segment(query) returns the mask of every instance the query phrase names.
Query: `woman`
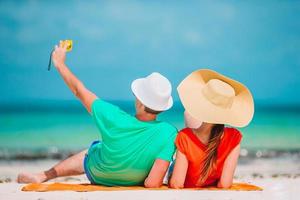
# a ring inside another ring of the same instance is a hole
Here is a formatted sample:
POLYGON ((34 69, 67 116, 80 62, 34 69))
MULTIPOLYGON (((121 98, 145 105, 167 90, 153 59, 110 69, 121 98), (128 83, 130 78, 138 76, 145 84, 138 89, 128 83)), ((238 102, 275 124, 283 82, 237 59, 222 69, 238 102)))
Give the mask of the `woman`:
POLYGON ((251 120, 254 113, 254 107, 252 95, 248 89, 242 84, 215 72, 210 70, 199 70, 194 72, 182 81, 178 88, 178 92, 183 105, 185 109, 185 121, 187 127, 179 132, 175 141, 177 148, 176 160, 172 176, 169 183, 171 188, 197 187, 216 186, 222 188, 227 188, 231 186, 240 151, 240 143, 242 136, 240 132, 234 128, 225 127, 224 124, 237 127, 245 127, 251 120))

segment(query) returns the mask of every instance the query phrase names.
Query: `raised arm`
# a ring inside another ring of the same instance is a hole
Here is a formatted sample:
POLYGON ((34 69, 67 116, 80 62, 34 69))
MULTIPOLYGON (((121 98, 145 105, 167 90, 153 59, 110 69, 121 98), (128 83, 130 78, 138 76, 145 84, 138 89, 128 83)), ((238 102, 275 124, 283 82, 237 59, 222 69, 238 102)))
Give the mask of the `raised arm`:
POLYGON ((186 157, 183 153, 178 150, 177 149, 176 158, 176 159, 173 172, 171 178, 169 182, 169 186, 172 188, 177 188, 175 189, 183 188, 185 180, 188 167, 188 161, 186 157))
POLYGON ((71 72, 65 63, 66 55, 66 47, 63 47, 61 41, 59 45, 60 46, 56 46, 55 49, 52 54, 52 58, 54 65, 72 92, 82 103, 89 113, 90 111, 91 113, 91 106, 94 100, 97 99, 97 96, 86 88, 82 82, 71 72))
POLYGON ((232 150, 226 159, 224 163, 224 164, 221 177, 218 183, 218 187, 223 188, 228 188, 232 185, 234 173, 238 161, 240 150, 240 144, 239 144, 232 150))

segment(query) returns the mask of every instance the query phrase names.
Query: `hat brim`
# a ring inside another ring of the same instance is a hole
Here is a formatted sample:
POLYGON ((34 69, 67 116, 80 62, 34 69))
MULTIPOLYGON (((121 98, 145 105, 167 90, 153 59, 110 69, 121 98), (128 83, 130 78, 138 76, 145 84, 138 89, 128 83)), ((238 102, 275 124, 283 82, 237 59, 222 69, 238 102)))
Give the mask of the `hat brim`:
POLYGON ((188 76, 181 82, 177 88, 181 102, 188 113, 197 119, 207 123, 222 124, 226 124, 237 127, 243 127, 249 124, 253 117, 254 111, 254 104, 252 96, 250 92, 247 87, 237 81, 233 80, 214 71, 206 69, 202 69, 192 73, 188 76), (225 82, 233 87, 235 91, 235 96, 231 108, 221 108, 213 104, 204 97, 202 90, 205 85, 210 79, 218 79, 225 82))
POLYGON ((144 89, 145 80, 144 78, 140 78, 133 81, 131 85, 131 89, 136 98, 144 105, 147 107, 156 111, 165 111, 169 109, 173 106, 173 99, 171 95, 170 97, 166 103, 167 104, 162 105, 154 104, 153 102, 149 101, 149 98, 147 98, 147 94, 148 95, 144 89))

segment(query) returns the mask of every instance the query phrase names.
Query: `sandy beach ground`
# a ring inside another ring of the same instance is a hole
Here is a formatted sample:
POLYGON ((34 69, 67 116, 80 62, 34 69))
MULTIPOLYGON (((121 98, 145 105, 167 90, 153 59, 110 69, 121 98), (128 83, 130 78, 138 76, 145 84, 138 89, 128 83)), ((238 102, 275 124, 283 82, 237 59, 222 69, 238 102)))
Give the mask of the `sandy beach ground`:
MULTIPOLYGON (((105 191, 93 192, 73 192, 69 191, 57 192, 22 192, 21 189, 24 184, 17 184, 15 180, 17 175, 21 171, 25 171, 36 172, 42 169, 46 169, 53 165, 57 160, 22 161, 0 161, 0 199, 6 200, 15 199, 37 199, 41 200, 52 199, 78 199, 82 200, 87 199, 168 199, 229 199, 247 199, 251 200, 266 199, 273 199, 294 200, 299 199, 300 193, 300 168, 299 164, 289 164, 284 160, 267 160, 259 159, 249 164, 242 164, 238 165, 235 178, 235 182, 247 182, 264 188, 263 191, 192 191, 175 190, 163 191, 119 191, 109 192, 105 191)), ((78 176, 74 177, 66 177, 57 179, 52 181, 67 182, 71 183, 75 182, 86 183, 87 181, 86 176, 78 176)))

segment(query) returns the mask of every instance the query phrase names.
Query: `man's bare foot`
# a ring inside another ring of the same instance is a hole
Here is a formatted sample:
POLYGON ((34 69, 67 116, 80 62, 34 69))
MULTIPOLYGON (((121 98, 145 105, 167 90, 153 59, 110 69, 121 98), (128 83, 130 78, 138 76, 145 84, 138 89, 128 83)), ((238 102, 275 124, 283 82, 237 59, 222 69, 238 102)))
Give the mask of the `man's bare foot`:
POLYGON ((43 173, 36 174, 28 173, 20 173, 17 178, 17 182, 20 183, 40 183, 45 182, 47 178, 45 174, 43 173))

